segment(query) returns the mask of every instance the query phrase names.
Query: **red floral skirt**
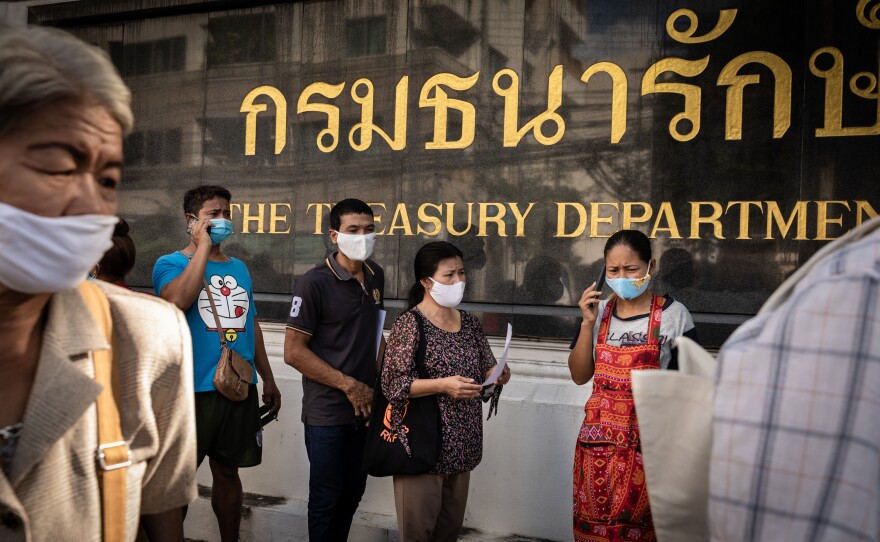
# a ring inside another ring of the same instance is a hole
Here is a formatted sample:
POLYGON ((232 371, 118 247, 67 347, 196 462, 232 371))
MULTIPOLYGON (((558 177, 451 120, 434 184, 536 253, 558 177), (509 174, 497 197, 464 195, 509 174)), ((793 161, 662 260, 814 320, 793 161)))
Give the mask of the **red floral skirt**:
POLYGON ((633 447, 608 445, 587 445, 579 441, 576 445, 573 475, 573 524, 574 540, 578 542, 655 541, 656 537, 653 527, 646 486, 642 454, 633 447))

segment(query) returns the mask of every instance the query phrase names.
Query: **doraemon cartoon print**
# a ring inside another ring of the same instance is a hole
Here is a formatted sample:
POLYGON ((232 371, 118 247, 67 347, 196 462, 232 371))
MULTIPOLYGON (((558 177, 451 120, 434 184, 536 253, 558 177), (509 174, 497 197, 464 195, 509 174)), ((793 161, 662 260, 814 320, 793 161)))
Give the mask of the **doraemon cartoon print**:
MULTIPOLYGON (((235 341, 239 332, 246 331, 247 314, 250 307, 250 300, 246 289, 239 286, 235 277, 231 275, 222 276, 213 274, 208 281, 224 335, 227 341, 235 341)), ((208 331, 216 331, 216 325, 207 293, 203 287, 198 298, 198 308, 199 314, 205 324, 208 331)))

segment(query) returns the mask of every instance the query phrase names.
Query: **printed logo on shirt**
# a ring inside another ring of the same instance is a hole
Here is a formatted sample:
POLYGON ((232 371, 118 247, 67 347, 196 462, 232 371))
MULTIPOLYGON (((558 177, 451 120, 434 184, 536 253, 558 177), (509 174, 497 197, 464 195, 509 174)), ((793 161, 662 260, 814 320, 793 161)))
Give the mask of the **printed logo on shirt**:
POLYGON ((299 316, 302 303, 303 299, 298 296, 293 296, 292 303, 290 313, 290 318, 295 318, 299 316))
MULTIPOLYGON (((238 333, 246 331, 247 314, 251 303, 246 289, 238 285, 237 279, 230 275, 223 276, 214 275, 207 281, 216 307, 221 327, 226 341, 233 342, 237 339, 238 333)), ((206 331, 217 331, 215 319, 211 309, 211 305, 206 289, 202 288, 198 298, 198 308, 199 314, 206 326, 206 331)))
MULTIPOLYGON (((623 347, 647 345, 648 332, 638 332, 629 332, 619 333, 611 332, 607 335, 606 342, 619 344, 623 347)), ((663 345, 667 339, 666 335, 660 335, 659 340, 659 345, 663 345)))

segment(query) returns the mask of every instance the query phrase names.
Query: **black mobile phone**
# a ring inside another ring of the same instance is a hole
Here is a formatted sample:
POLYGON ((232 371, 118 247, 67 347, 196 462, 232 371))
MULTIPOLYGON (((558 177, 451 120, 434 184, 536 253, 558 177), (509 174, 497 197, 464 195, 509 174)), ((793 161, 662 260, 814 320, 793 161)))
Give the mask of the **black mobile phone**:
POLYGON ((273 403, 268 403, 261 406, 259 410, 259 414, 261 417, 260 421, 261 427, 265 427, 269 423, 272 421, 277 420, 278 416, 278 412, 270 413, 270 411, 274 405, 273 403))
POLYGON ((603 259, 602 263, 599 276, 596 280, 596 285, 595 290, 601 292, 606 282, 606 272, 605 263, 603 259))

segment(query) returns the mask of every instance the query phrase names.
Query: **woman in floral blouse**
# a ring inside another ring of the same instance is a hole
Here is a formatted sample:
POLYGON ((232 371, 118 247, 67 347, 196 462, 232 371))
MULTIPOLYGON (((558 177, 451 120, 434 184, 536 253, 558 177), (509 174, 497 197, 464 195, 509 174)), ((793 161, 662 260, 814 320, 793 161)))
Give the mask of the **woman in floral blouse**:
POLYGON ((416 255, 414 267, 416 281, 409 293, 409 309, 396 320, 388 338, 382 373, 382 388, 392 407, 392 422, 402 444, 408 448, 408 442, 402 427, 402 414, 408 399, 437 394, 441 421, 441 453, 437 463, 428 474, 394 476, 394 494, 401 540, 406 541, 455 541, 463 523, 470 473, 482 459, 482 411, 480 399, 492 401, 490 412, 496 407, 501 386, 510 379, 509 369, 505 368, 497 386, 483 390, 481 383, 491 374, 496 362, 477 318, 455 308, 461 301, 466 283, 461 251, 448 242, 432 242, 423 246, 416 255), (422 319, 426 338, 425 367, 430 378, 419 379, 414 358, 419 342, 418 318, 422 319))

